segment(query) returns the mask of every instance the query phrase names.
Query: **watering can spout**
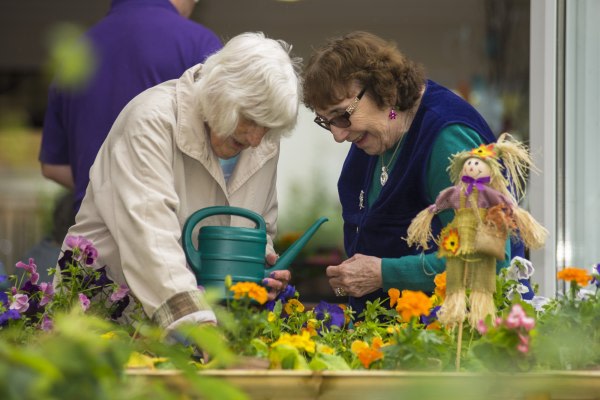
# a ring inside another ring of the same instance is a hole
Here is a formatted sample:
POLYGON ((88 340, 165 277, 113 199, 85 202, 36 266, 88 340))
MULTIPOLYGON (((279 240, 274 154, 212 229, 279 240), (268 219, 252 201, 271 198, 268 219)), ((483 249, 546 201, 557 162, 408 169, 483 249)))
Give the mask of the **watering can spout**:
POLYGON ((328 221, 329 218, 321 217, 299 238, 279 257, 276 264, 272 267, 267 270, 267 273, 278 270, 283 270, 288 269, 291 263, 297 256, 302 249, 304 247, 314 234, 324 222, 328 221))

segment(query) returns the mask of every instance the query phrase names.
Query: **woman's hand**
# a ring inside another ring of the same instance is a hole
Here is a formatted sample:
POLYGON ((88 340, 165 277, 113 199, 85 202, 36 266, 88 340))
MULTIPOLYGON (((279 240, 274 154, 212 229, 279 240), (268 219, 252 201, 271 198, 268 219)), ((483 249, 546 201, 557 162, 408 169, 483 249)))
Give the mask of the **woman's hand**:
POLYGON ((330 284, 337 296, 342 296, 349 295, 355 297, 359 297, 372 292, 382 287, 381 259, 376 257, 359 254, 355 254, 354 256, 346 260, 339 265, 327 267, 326 271, 330 284))
MULTIPOLYGON (((268 277, 263 280, 263 284, 268 287, 272 289, 268 293, 268 300, 274 300, 280 292, 286 288, 288 284, 291 279, 291 272, 287 270, 278 270, 270 273, 269 277, 268 277)), ((268 266, 272 266, 276 264, 279 255, 272 253, 266 255, 265 259, 268 266)))

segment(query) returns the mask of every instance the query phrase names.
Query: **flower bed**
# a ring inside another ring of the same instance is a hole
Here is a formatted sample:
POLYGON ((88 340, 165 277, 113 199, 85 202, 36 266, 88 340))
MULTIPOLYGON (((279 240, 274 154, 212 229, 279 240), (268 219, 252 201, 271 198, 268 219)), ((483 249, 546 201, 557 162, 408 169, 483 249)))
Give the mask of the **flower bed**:
POLYGON ((146 318, 126 287, 117 287, 107 279, 102 269, 95 269, 96 248, 83 238, 70 238, 71 249, 61 259, 61 280, 57 288, 40 280, 34 260, 15 266, 24 273, 5 294, 0 292, 0 379, 7 384, 0 388, 0 398, 77 398, 83 390, 98 398, 179 398, 183 390, 192 398, 245 398, 245 392, 252 398, 387 398, 392 393, 408 398, 451 397, 455 392, 462 398, 598 399, 600 380, 597 368, 600 364, 600 295, 598 291, 598 264, 590 271, 570 267, 560 272, 558 278, 569 282, 569 292, 552 300, 536 297, 525 283, 534 271, 529 261, 518 258, 498 276, 495 301, 499 317, 480 321, 474 328, 465 323, 462 332, 439 325, 435 315, 444 299, 445 275, 436 276, 436 292, 430 297, 421 292, 389 290, 389 298, 368 303, 360 321, 343 305, 322 302, 310 309, 303 304, 299 294, 292 286, 268 303, 266 289, 248 281, 226 286, 233 296, 224 303, 213 304, 220 326, 185 326, 167 335, 146 318), (200 349, 208 350, 210 361, 200 359, 200 349), (129 324, 118 325, 125 311, 129 324), (240 370, 248 366, 265 370, 240 370), (391 309, 383 305, 388 299, 391 309))

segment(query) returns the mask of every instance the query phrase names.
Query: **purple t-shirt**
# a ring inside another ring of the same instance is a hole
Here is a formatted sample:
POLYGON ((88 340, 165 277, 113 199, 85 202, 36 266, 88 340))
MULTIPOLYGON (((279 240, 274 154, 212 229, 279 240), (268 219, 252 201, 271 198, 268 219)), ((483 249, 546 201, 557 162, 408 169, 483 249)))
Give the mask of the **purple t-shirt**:
POLYGON ((50 87, 39 160, 45 164, 71 165, 75 183, 75 210, 79 208, 89 181, 89 171, 102 144, 119 113, 131 99, 146 89, 167 80, 179 78, 185 70, 204 61, 206 57, 223 47, 220 39, 209 29, 180 15, 169 0, 113 0, 109 13, 86 33, 91 42, 98 61, 97 70, 85 89, 73 94, 58 90, 54 85, 50 87))

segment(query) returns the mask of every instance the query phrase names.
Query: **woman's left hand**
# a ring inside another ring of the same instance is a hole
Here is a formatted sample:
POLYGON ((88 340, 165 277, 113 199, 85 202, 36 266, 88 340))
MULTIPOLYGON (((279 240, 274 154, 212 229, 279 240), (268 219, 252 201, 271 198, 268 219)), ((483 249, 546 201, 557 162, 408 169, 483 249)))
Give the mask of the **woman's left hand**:
MULTIPOLYGON (((268 287, 272 289, 268 293, 268 299, 273 301, 279 293, 286 288, 288 284, 291 279, 291 272, 287 270, 278 270, 270 273, 269 277, 268 277, 263 280, 263 284, 268 287)), ((271 253, 266 255, 265 259, 268 266, 273 266, 277 261, 279 255, 271 253)))
POLYGON ((341 295, 346 294, 355 297, 359 297, 372 292, 382 287, 382 282, 381 259, 376 257, 359 254, 355 254, 354 256, 346 260, 339 265, 327 267, 326 272, 331 286, 336 294, 341 295))

